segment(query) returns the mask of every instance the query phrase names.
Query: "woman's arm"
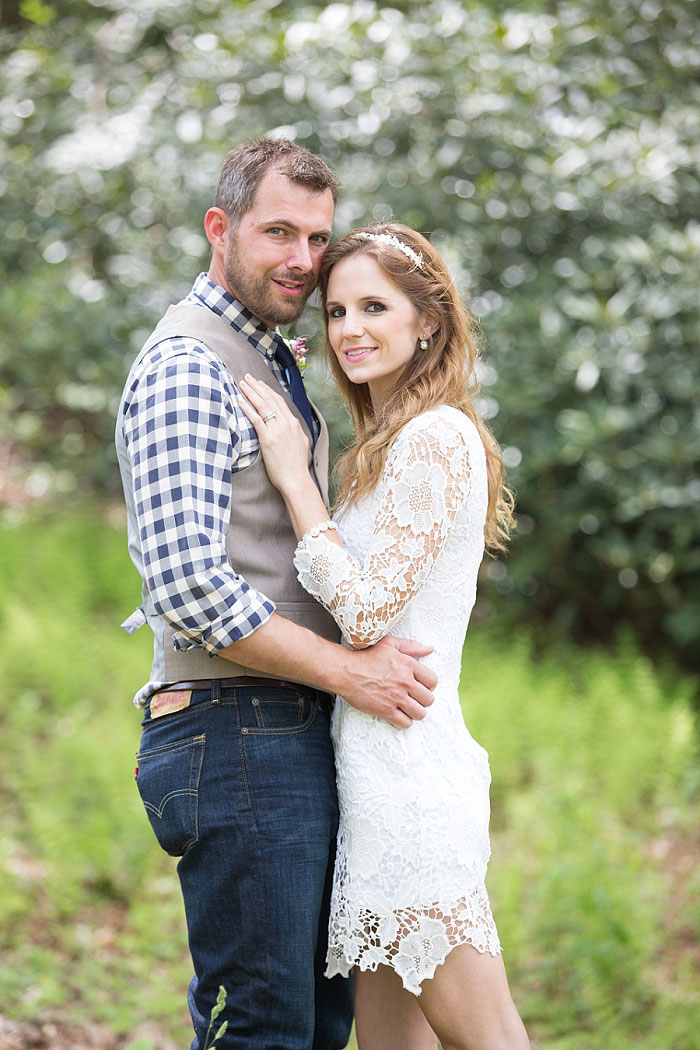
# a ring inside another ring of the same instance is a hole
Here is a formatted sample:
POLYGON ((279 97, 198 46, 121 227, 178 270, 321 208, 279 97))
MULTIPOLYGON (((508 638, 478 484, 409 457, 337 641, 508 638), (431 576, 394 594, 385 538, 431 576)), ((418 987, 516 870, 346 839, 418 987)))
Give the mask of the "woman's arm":
POLYGON ((302 586, 322 603, 334 617, 349 644, 356 648, 372 645, 386 635, 399 615, 429 577, 437 557, 452 529, 457 511, 469 497, 471 474, 469 456, 463 435, 456 426, 441 419, 431 419, 424 427, 400 436, 390 454, 380 485, 381 503, 374 522, 372 537, 364 564, 359 566, 344 548, 331 540, 332 533, 312 530, 302 538, 295 555, 295 563, 302 586))
POLYGON ((465 438, 457 426, 441 417, 425 417, 399 434, 391 450, 379 486, 382 498, 374 524, 372 540, 364 566, 359 566, 346 550, 335 529, 318 530, 328 521, 328 513, 308 469, 308 438, 280 396, 266 386, 246 377, 240 387, 251 405, 242 407, 257 430, 270 481, 279 489, 285 501, 299 542, 294 560, 302 586, 325 606, 338 624, 347 642, 356 649, 370 646, 385 636, 398 616, 427 579, 453 525, 457 511, 469 495, 471 470, 465 438))
MULTIPOLYGON (((283 398, 267 385, 248 375, 238 384, 246 400, 241 399, 241 407, 256 430, 266 469, 271 482, 282 494, 297 540, 314 527, 327 522, 329 518, 328 510, 309 471, 308 464, 309 439, 306 431, 291 412, 283 398)), ((331 542, 342 545, 335 531, 328 530, 331 542)))

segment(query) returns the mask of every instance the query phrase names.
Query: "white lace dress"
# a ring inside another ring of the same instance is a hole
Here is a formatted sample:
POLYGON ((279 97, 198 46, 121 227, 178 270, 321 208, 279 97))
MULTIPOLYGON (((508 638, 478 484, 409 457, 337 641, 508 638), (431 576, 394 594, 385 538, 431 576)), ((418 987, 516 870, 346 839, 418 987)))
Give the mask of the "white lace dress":
POLYGON ((339 529, 345 551, 324 534, 302 537, 294 559, 301 584, 333 614, 350 646, 372 644, 388 634, 419 640, 435 648, 424 661, 440 676, 434 702, 423 720, 402 731, 337 699, 332 724, 340 807, 340 824, 331 911, 327 975, 348 974, 353 966, 374 970, 379 963, 391 965, 414 995, 456 944, 470 943, 481 952, 499 953, 500 946, 484 883, 490 849, 488 836, 490 775, 487 752, 472 738, 463 721, 458 694, 462 649, 476 590, 477 571, 483 556, 487 485, 484 449, 475 426, 463 413, 444 405, 418 416, 402 429, 390 450, 383 475, 375 492, 339 516, 339 529))

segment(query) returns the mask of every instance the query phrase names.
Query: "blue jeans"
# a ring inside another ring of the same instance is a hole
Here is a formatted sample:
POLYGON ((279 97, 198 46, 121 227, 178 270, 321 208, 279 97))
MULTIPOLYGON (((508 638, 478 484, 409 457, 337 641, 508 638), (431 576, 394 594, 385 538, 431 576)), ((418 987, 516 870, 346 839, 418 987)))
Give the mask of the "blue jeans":
POLYGON ((214 680, 204 689, 193 691, 188 708, 152 718, 147 705, 138 760, 138 788, 158 841, 165 851, 180 858, 178 869, 185 905, 190 949, 195 970, 188 996, 195 1034, 190 1050, 203 1050, 211 1011, 221 984, 226 990, 228 1004, 214 1025, 214 1033, 225 1019, 229 1026, 216 1050, 338 1050, 347 1045, 352 1017, 352 982, 324 976, 329 901, 338 815, 327 696, 314 690, 252 686, 229 688, 214 680))

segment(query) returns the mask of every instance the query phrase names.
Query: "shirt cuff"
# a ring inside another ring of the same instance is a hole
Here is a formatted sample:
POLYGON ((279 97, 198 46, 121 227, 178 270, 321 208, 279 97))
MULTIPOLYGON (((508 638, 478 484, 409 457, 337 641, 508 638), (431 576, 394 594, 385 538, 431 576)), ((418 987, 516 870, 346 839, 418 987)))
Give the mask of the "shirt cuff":
POLYGON ((267 622, 276 609, 275 603, 262 595, 258 595, 259 600, 254 601, 243 610, 237 608, 234 615, 226 617, 224 621, 207 625, 206 629, 196 634, 180 631, 173 634, 173 649, 184 652, 193 649, 204 649, 213 657, 229 645, 250 635, 267 622))

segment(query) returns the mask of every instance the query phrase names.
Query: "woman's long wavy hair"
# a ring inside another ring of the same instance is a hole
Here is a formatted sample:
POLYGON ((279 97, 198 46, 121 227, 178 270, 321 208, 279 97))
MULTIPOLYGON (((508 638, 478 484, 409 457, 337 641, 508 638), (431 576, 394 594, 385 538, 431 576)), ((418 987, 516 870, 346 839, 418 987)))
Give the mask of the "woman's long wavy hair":
POLYGON ((492 552, 504 549, 514 522, 512 493, 504 486, 504 467, 497 442, 477 412, 473 399, 478 389, 475 369, 479 354, 475 338, 477 326, 457 296, 452 279, 437 251, 426 239, 405 225, 391 222, 355 230, 327 248, 318 279, 327 327, 328 280, 335 265, 354 254, 370 255, 404 295, 411 300, 417 315, 424 315, 435 328, 426 351, 417 347, 403 374, 378 410, 372 406, 368 384, 353 384, 344 373, 326 336, 326 346, 334 378, 349 407, 355 430, 355 440, 338 461, 339 503, 350 505, 374 490, 382 473, 391 444, 409 420, 435 406, 449 405, 465 413, 475 423, 485 448, 488 478, 488 506, 485 527, 485 546, 492 552), (407 255, 391 244, 362 238, 361 232, 395 237, 423 258, 419 268, 407 255))

